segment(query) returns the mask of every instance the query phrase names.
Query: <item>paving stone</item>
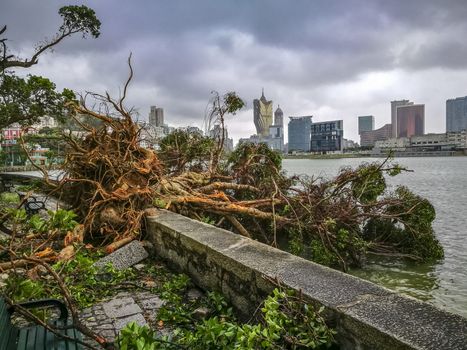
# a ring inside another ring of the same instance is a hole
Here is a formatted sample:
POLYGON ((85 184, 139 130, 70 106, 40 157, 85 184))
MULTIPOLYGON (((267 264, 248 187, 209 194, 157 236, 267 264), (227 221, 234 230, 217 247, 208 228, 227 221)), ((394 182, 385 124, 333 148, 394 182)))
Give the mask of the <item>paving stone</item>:
POLYGON ((113 330, 104 330, 98 333, 109 341, 113 341, 114 340, 116 336, 116 332, 113 330))
POLYGON ((108 324, 101 324, 95 327, 96 330, 112 330, 114 329, 114 325, 110 323, 108 324))
POLYGON ((97 321, 103 321, 109 318, 108 317, 108 316, 104 314, 99 314, 95 316, 97 321))
POLYGON ((92 308, 87 308, 85 309, 84 309, 80 312, 83 314, 90 314, 92 312, 92 308))
POLYGON ((103 308, 106 315, 111 318, 116 318, 123 317, 136 314, 142 312, 141 308, 138 305, 133 298, 127 297, 128 298, 114 299, 109 301, 103 304, 103 308))
POLYGON ((121 248, 99 260, 93 265, 99 268, 103 267, 108 263, 112 263, 115 269, 120 270, 128 268, 138 263, 148 257, 148 253, 147 252, 140 241, 135 240, 121 248))
POLYGON ((141 300, 153 298, 154 294, 147 291, 143 291, 145 292, 139 292, 133 295, 136 300, 141 300))
POLYGON ((145 310, 152 310, 161 308, 164 304, 165 302, 157 296, 154 295, 151 299, 141 300, 139 303, 140 306, 145 310))
POLYGON ((148 325, 145 319, 141 313, 140 313, 133 315, 116 319, 115 321, 114 319, 114 326, 117 333, 129 323, 131 322, 135 322, 140 326, 146 326, 148 325))

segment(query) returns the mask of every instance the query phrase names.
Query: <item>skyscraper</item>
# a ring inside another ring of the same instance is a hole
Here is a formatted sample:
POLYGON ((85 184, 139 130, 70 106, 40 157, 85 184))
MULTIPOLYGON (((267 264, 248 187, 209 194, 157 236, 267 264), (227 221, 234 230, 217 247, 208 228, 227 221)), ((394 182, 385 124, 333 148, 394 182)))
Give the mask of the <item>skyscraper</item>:
POLYGON ((387 124, 382 127, 378 129, 370 131, 362 131, 360 134, 360 146, 365 147, 372 147, 374 146, 376 141, 384 141, 392 138, 392 126, 391 124, 387 124))
POLYGON ((458 132, 463 130, 467 130, 467 96, 465 97, 459 97, 454 99, 450 99, 446 101, 446 132, 458 132))
POLYGON ((269 128, 272 124, 273 119, 272 118, 272 101, 267 100, 264 95, 264 89, 263 89, 261 98, 253 100, 254 119, 254 123, 256 128, 257 134, 263 137, 267 137, 269 134, 269 128))
POLYGON ((152 106, 150 107, 149 120, 149 124, 153 126, 160 127, 164 126, 164 113, 162 108, 157 108, 156 106, 152 106))
POLYGON ((330 121, 314 123, 311 126, 311 133, 310 140, 311 138, 310 152, 324 152, 341 151, 343 148, 343 120, 336 120, 334 121, 330 121))
POLYGON ((274 113, 274 125, 279 126, 283 126, 283 112, 278 104, 278 107, 274 113))
POLYGON ((392 132, 392 136, 393 138, 397 138, 397 133, 398 128, 397 123, 397 108, 400 106, 413 105, 413 103, 408 100, 394 100, 396 101, 391 101, 391 116, 392 132))
POLYGON ((358 119, 358 133, 359 135, 363 132, 361 131, 373 131, 375 127, 375 120, 374 116, 370 115, 366 116, 359 116, 358 119))
POLYGON ((407 137, 423 135, 425 128, 424 124, 425 114, 425 104, 418 104, 416 105, 412 104, 408 105, 398 106, 396 110, 397 120, 397 132, 396 137, 407 137))
POLYGON ((289 151, 294 151, 309 152, 310 150, 311 124, 312 126, 312 116, 302 116, 300 117, 289 117, 288 130, 288 147, 289 151))

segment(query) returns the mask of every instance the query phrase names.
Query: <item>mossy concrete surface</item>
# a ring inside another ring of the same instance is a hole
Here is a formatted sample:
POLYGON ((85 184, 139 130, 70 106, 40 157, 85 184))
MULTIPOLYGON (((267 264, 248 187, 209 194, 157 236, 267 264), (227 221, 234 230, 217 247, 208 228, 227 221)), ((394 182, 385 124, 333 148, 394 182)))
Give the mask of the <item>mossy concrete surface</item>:
POLYGON ((467 319, 438 309, 428 304, 409 297, 403 296, 372 283, 314 263, 280 250, 216 227, 161 209, 147 219, 147 230, 159 256, 167 260, 169 264, 186 273, 202 288, 221 291, 246 319, 253 313, 267 294, 271 292, 278 280, 283 286, 302 291, 304 299, 317 307, 324 306, 327 319, 338 331, 337 337, 342 349, 467 349, 467 319))

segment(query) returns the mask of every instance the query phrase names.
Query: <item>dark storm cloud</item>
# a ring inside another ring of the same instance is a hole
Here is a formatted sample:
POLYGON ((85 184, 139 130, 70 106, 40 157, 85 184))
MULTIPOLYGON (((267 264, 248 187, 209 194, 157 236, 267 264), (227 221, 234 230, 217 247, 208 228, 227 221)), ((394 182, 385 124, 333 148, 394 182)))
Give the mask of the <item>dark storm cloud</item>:
MULTIPOLYGON (((211 90, 235 90, 249 100, 257 96, 264 85, 272 95, 281 91, 297 91, 296 95, 310 95, 322 89, 351 82, 366 74, 402 69, 407 72, 435 69, 467 69, 467 44, 463 39, 467 33, 467 6, 464 0, 454 1, 417 0, 405 1, 369 1, 361 0, 321 1, 239 0, 223 1, 213 0, 185 1, 121 1, 102 0, 85 3, 95 10, 102 23, 101 36, 98 40, 73 38, 60 45, 54 54, 48 54, 35 71, 44 73, 60 84, 77 89, 101 88, 118 91, 127 74, 126 59, 132 51, 135 76, 132 87, 139 92, 129 100, 140 107, 143 116, 151 103, 161 105, 174 114, 180 123, 203 113, 211 90), (84 72, 81 77, 66 76, 66 62, 73 66, 69 71, 84 72), (57 65, 65 74, 56 75, 57 65)), ((54 33, 60 24, 58 7, 71 3, 63 1, 3 0, 0 6, 0 24, 5 23, 9 25, 8 35, 11 47, 24 56, 29 53, 33 44, 54 33)), ((309 105, 319 105, 319 101, 310 101, 309 105)))

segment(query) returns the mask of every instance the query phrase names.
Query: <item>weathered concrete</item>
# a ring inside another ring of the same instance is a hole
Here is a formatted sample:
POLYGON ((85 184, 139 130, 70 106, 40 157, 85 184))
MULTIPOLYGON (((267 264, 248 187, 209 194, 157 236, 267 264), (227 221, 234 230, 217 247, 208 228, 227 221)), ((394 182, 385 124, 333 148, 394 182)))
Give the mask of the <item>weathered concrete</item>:
POLYGON ((159 255, 168 260, 170 264, 187 273, 200 286, 206 289, 222 291, 227 298, 247 317, 274 287, 270 279, 277 278, 284 286, 301 290, 307 301, 315 305, 325 307, 326 316, 337 329, 339 342, 344 349, 467 349, 467 320, 459 316, 448 313, 413 298, 402 296, 372 283, 311 262, 263 244, 215 227, 166 211, 161 211, 147 219, 147 229, 159 255))
POLYGON ((135 240, 124 246, 112 253, 98 260, 93 266, 100 268, 104 267, 107 263, 112 263, 113 267, 118 270, 122 270, 130 267, 140 262, 148 257, 148 254, 143 245, 140 241, 135 240))
MULTIPOLYGON (((112 299, 95 304, 91 307, 80 311, 79 316, 80 320, 93 331, 105 337, 110 341, 114 340, 122 328, 132 321, 136 322, 139 326, 149 325, 155 328, 155 323, 157 319, 157 313, 164 303, 158 296, 149 292, 121 292, 112 299)), ((88 342, 96 345, 91 339, 84 339, 88 342)))
POLYGON ((104 311, 108 317, 113 318, 119 318, 143 312, 141 309, 132 297, 127 297, 125 298, 120 298, 111 300, 103 304, 104 311))

